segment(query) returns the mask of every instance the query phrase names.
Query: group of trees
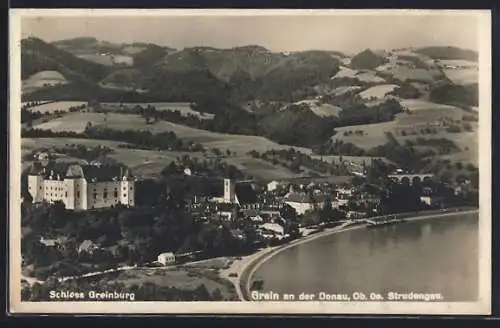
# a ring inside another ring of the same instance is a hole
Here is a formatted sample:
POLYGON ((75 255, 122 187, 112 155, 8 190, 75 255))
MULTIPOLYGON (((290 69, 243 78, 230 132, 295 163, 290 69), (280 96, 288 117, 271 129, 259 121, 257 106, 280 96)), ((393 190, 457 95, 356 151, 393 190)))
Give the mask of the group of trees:
POLYGON ((239 170, 236 166, 229 164, 218 159, 208 159, 198 160, 198 158, 185 155, 172 162, 162 170, 161 175, 166 176, 177 174, 183 174, 185 169, 189 168, 193 174, 209 177, 225 177, 239 179, 244 178, 244 173, 239 170))
POLYGON ((63 154, 67 155, 71 157, 83 159, 87 161, 91 161, 99 159, 104 157, 109 154, 113 152, 113 149, 102 145, 93 147, 88 147, 84 145, 80 144, 72 144, 70 145, 66 145, 66 147, 56 147, 52 148, 52 151, 59 154, 63 154))
MULTIPOLYGON (((29 232, 22 237, 22 251, 25 265, 34 265, 33 275, 43 280, 53 274, 68 275, 80 274, 86 271, 96 271, 123 264, 146 263, 155 260, 158 254, 166 251, 181 252, 202 250, 207 256, 235 254, 254 245, 246 239, 240 240, 231 233, 232 226, 197 223, 186 210, 182 190, 171 191, 167 190, 157 196, 155 206, 138 206, 134 208, 123 208, 122 206, 85 212, 66 211, 62 203, 34 205, 27 202, 23 203, 22 226, 29 227, 29 232), (89 240, 98 245, 100 250, 91 255, 77 252, 78 247, 84 240, 89 240), (62 238, 61 248, 43 245, 39 242, 40 238, 62 238)), ((137 186, 137 193, 147 193, 151 194, 151 190, 143 190, 142 186, 137 186)))
POLYGON ((120 141, 127 142, 139 146, 150 147, 150 149, 172 150, 183 151, 190 151, 194 152, 201 151, 202 147, 201 144, 197 144, 191 141, 184 141, 176 136, 175 132, 169 131, 154 134, 149 131, 123 130, 115 130, 98 126, 96 127, 88 125, 83 133, 87 138, 107 140, 120 141))
POLYGON ((479 101, 478 88, 478 84, 464 85, 457 85, 450 83, 433 88, 431 91, 429 96, 431 101, 438 103, 454 105, 477 106, 479 101))
POLYGON ((346 167, 341 162, 337 163, 329 163, 320 159, 316 159, 304 153, 297 151, 293 148, 286 149, 282 149, 278 150, 274 149, 261 153, 253 150, 248 153, 251 157, 258 158, 273 163, 274 166, 279 164, 291 170, 292 172, 299 173, 303 171, 302 167, 306 168, 312 171, 324 174, 340 175, 347 174, 346 167))
POLYGON ((154 134, 149 131, 123 130, 116 130, 97 126, 95 127, 90 124, 87 124, 85 131, 81 133, 70 131, 65 131, 55 132, 49 129, 40 129, 32 128, 30 129, 22 128, 21 135, 24 138, 77 138, 86 139, 86 138, 126 142, 143 148, 150 149, 172 150, 181 151, 190 151, 195 152, 200 151, 204 148, 201 144, 190 141, 185 141, 177 137, 175 133, 170 131, 154 134))

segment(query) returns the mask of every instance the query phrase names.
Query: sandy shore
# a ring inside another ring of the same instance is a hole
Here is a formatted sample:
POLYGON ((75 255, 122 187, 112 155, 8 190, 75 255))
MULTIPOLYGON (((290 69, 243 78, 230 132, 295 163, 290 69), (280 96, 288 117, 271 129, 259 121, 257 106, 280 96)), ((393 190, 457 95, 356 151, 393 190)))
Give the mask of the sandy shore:
MULTIPOLYGON (((285 250, 316 239, 337 233, 366 228, 366 224, 360 224, 353 226, 347 223, 337 227, 326 229, 324 231, 295 240, 287 244, 263 249, 251 255, 243 257, 241 260, 235 260, 228 270, 221 271, 221 276, 231 281, 235 286, 238 295, 242 301, 248 300, 247 294, 250 288, 250 284, 253 275, 262 264, 274 256, 285 250), (238 277, 229 277, 229 273, 236 273, 238 277)), ((439 213, 434 213, 427 215, 421 215, 405 218, 407 222, 427 219, 449 217, 455 216, 460 214, 477 213, 477 209, 472 210, 467 210, 439 213)))

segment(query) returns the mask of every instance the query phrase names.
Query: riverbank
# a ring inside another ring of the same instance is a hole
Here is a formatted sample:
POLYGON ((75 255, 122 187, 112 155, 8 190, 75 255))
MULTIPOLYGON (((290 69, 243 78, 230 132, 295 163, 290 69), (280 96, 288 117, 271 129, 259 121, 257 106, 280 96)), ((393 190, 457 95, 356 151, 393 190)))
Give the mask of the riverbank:
MULTIPOLYGON (((366 228, 368 224, 359 224, 352 226, 347 223, 334 228, 326 229, 319 233, 301 238, 293 241, 287 244, 264 249, 241 260, 233 263, 234 267, 230 267, 228 271, 237 272, 237 278, 230 279, 235 285, 237 293, 241 301, 250 301, 249 295, 250 285, 254 274, 262 264, 274 256, 285 250, 319 238, 328 236, 336 233, 345 232, 357 229, 366 228)), ((477 213, 479 209, 472 209, 454 209, 441 211, 424 212, 416 214, 407 213, 399 215, 404 218, 405 221, 401 223, 427 219, 451 217, 461 214, 477 213)))

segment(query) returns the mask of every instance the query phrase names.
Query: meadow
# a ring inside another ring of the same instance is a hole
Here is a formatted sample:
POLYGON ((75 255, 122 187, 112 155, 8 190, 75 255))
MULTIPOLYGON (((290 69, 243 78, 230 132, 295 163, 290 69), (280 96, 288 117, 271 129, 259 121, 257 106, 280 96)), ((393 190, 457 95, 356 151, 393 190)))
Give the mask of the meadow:
POLYGON ((340 111, 342 111, 341 107, 329 104, 318 104, 318 101, 313 99, 309 99, 311 100, 304 100, 294 103, 297 104, 307 104, 310 108, 313 113, 320 117, 324 117, 339 116, 340 111))
POLYGON ((37 73, 22 81, 22 92, 30 92, 44 87, 48 85, 52 85, 67 84, 68 82, 66 78, 61 74, 58 71, 49 70, 43 71, 37 73))
POLYGON ((346 67, 345 66, 341 66, 339 72, 334 76, 330 79, 349 78, 356 78, 361 81, 363 82, 374 83, 384 83, 385 81, 386 80, 376 75, 375 72, 371 71, 362 71, 346 67))
POLYGON ((394 84, 382 84, 384 85, 379 85, 371 87, 364 91, 358 94, 363 99, 369 99, 373 97, 373 98, 380 99, 384 98, 387 94, 391 92, 395 89, 399 87, 398 86, 394 84))
MULTIPOLYGON (((90 139, 58 138, 23 138, 21 146, 22 150, 22 156, 30 154, 34 151, 42 149, 63 148, 75 144, 83 145, 89 147, 105 146, 113 149, 113 152, 107 155, 109 157, 130 167, 134 174, 144 178, 149 177, 157 177, 160 173, 170 162, 175 161, 185 155, 203 160, 205 156, 201 153, 189 152, 147 150, 122 148, 118 145, 123 145, 127 143, 121 142, 104 140, 90 139)), ((253 158, 242 153, 242 155, 232 156, 221 159, 235 166, 247 174, 266 180, 271 179, 281 179, 300 176, 281 166, 272 164, 260 159, 253 158)), ((82 162, 82 160, 65 155, 59 154, 56 161, 73 162, 82 162)), ((33 160, 25 160, 22 164, 23 169, 30 165, 33 160)), ((206 158, 213 158, 209 153, 206 158)))
MULTIPOLYGON (((140 130, 149 131, 154 134, 168 131, 172 131, 180 138, 193 141, 198 142, 207 148, 218 148, 224 151, 228 149, 239 154, 245 154, 252 149, 263 152, 273 149, 287 149, 292 146, 278 144, 263 137, 256 136, 238 135, 219 133, 193 128, 165 121, 161 121, 151 124, 146 124, 145 119, 137 115, 110 113, 106 114, 100 113, 74 112, 55 119, 48 122, 39 124, 33 127, 40 129, 49 129, 55 132, 68 131, 83 132, 88 122, 95 126, 103 126, 111 129, 120 130, 140 130)), ((311 149, 299 147, 292 147, 297 150, 308 154, 311 153, 311 149)))
POLYGON ((438 70, 432 71, 432 70, 416 68, 412 68, 400 65, 389 64, 385 64, 376 68, 377 71, 392 75, 395 78, 402 81, 405 81, 409 79, 414 80, 430 82, 433 82, 436 77, 440 74, 438 70))
POLYGON ((187 116, 188 114, 197 116, 202 119, 213 119, 215 114, 207 113, 201 113, 192 109, 190 103, 186 102, 159 102, 157 103, 102 103, 102 105, 111 107, 115 108, 119 108, 120 106, 132 108, 136 106, 140 106, 144 108, 150 105, 155 107, 159 111, 165 111, 169 110, 174 111, 179 111, 183 115, 187 116))
POLYGON ((387 163, 391 163, 392 162, 383 157, 379 157, 359 156, 349 156, 327 155, 321 156, 319 155, 313 155, 312 158, 317 159, 321 159, 326 162, 331 163, 340 163, 341 159, 349 163, 357 165, 363 165, 363 162, 364 163, 368 165, 372 159, 375 160, 380 160, 387 163))
POLYGON ((44 114, 47 113, 53 113, 56 111, 61 111, 65 112, 67 111, 72 107, 87 105, 87 101, 58 101, 54 102, 49 102, 41 104, 37 106, 31 107, 30 110, 34 112, 39 112, 44 114))
POLYGON ((111 55, 91 54, 81 54, 76 56, 78 57, 85 60, 103 65, 110 66, 116 65, 118 64, 130 66, 133 65, 133 59, 131 56, 117 55, 111 55))
POLYGON ((443 69, 443 71, 447 77, 455 84, 460 85, 474 84, 479 82, 478 70, 474 68, 460 68, 456 69, 443 69))
MULTIPOLYGON (((389 132, 394 134, 400 141, 415 139, 419 137, 430 138, 446 138, 452 140, 463 150, 466 148, 471 149, 477 146, 477 132, 448 133, 444 131, 440 131, 436 134, 420 135, 409 135, 408 131, 413 130, 414 125, 421 126, 429 123, 429 125, 442 119, 447 119, 456 122, 461 122, 463 117, 469 113, 457 107, 447 105, 437 104, 422 100, 409 100, 405 99, 400 102, 404 107, 410 110, 410 114, 404 113, 398 114, 393 121, 371 124, 343 127, 336 129, 337 133, 332 138, 332 140, 339 140, 352 143, 359 147, 367 150, 386 143, 387 139, 386 133, 389 132), (344 135, 345 132, 358 130, 364 131, 362 135, 356 135, 355 133, 344 135), (400 133, 405 130, 408 135, 405 136, 400 133)), ((476 132, 477 130, 477 122, 469 122, 476 132)))

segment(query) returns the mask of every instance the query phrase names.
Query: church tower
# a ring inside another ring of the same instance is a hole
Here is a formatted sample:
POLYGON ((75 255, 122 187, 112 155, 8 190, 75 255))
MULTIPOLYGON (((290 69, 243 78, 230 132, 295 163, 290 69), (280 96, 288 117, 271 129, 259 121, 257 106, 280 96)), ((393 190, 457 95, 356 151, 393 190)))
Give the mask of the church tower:
POLYGON ((236 202, 235 195, 235 182, 233 179, 227 178, 225 179, 224 180, 224 202, 229 203, 234 203, 236 202))

